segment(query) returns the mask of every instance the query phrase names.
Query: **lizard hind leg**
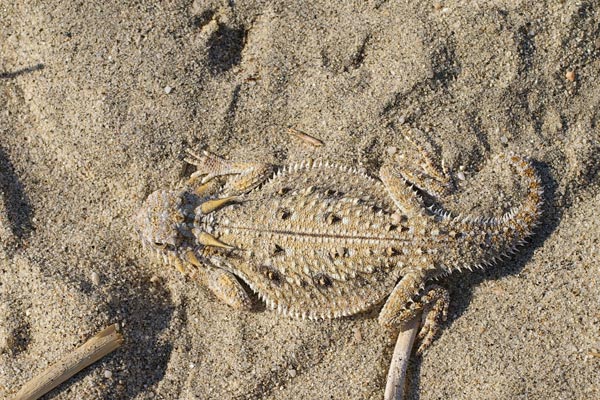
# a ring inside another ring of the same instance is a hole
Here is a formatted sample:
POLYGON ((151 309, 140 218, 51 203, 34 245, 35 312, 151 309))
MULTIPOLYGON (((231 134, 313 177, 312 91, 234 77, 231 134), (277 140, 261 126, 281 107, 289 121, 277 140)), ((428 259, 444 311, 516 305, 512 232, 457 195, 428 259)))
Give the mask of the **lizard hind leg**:
POLYGON ((420 300, 424 304, 424 308, 421 319, 421 328, 416 339, 419 341, 419 346, 416 351, 417 354, 422 354, 432 343, 439 330, 442 323, 446 321, 449 303, 449 294, 446 288, 436 285, 431 285, 425 288, 425 293, 420 300))
POLYGON ((430 285, 423 287, 424 281, 422 274, 416 273, 409 273, 401 279, 394 289, 380 312, 378 320, 383 327, 403 326, 416 317, 421 314, 421 326, 417 338, 420 344, 415 353, 421 354, 430 346, 437 333, 442 322, 446 320, 449 298, 448 291, 440 286, 436 285, 430 285))

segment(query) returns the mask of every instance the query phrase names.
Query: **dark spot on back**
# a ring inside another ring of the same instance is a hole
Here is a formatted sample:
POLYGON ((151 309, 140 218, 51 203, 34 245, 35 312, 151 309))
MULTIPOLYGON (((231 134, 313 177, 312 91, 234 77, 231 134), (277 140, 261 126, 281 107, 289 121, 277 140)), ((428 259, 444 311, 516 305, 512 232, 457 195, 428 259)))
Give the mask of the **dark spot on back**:
POLYGON ((284 251, 284 249, 280 246, 276 244, 274 245, 273 254, 275 255, 279 255, 283 253, 284 251))
POLYGON ((323 273, 319 273, 313 276, 313 281, 316 287, 328 288, 331 287, 333 283, 332 278, 327 275, 323 273))
POLYGON ((281 283, 282 279, 281 273, 273 267, 268 265, 262 265, 260 266, 259 267, 259 272, 262 274, 273 283, 278 285, 281 283))
POLYGON ((364 276, 362 274, 358 274, 354 279, 353 282, 354 286, 359 287, 365 287, 369 285, 370 283, 369 279, 368 279, 364 276))
POLYGON ((291 217, 292 213, 290 210, 286 209, 281 209, 278 211, 278 215, 280 219, 285 220, 289 219, 291 217))
POLYGON ((486 245, 490 245, 492 242, 492 235, 488 232, 486 232, 485 235, 485 241, 486 245))
POLYGON ((386 256, 391 257, 396 256, 400 254, 400 250, 396 248, 392 247, 388 247, 385 251, 386 256))
POLYGON ((277 193, 277 194, 282 196, 285 195, 290 192, 291 189, 286 187, 284 187, 280 189, 277 193))
POLYGON ((324 193, 325 197, 331 199, 340 199, 344 197, 345 195, 345 193, 343 192, 330 189, 328 189, 324 191, 324 193))
POLYGON ((336 258, 345 257, 349 257, 350 255, 350 251, 348 248, 344 247, 336 247, 338 248, 334 248, 331 252, 331 257, 336 258))
POLYGON ((330 224, 334 224, 340 222, 342 218, 332 212, 329 212, 324 214, 324 218, 326 222, 330 224))

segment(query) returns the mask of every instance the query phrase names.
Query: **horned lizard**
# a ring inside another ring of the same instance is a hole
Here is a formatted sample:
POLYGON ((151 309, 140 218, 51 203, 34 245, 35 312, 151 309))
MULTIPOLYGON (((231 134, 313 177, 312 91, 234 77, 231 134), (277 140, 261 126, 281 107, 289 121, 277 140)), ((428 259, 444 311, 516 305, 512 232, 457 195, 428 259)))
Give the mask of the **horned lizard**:
POLYGON ((308 161, 276 169, 269 164, 228 161, 205 151, 201 156, 190 151, 186 161, 198 167, 182 190, 160 190, 152 193, 136 216, 136 228, 144 245, 158 251, 166 261, 201 281, 221 300, 233 307, 247 309, 252 308, 252 302, 240 279, 272 309, 296 318, 322 319, 353 315, 384 303, 378 318, 381 326, 398 326, 422 313, 419 353, 431 343, 441 321, 445 319, 449 300, 447 291, 431 281, 459 269, 489 265, 524 242, 538 222, 542 200, 542 187, 536 171, 526 159, 514 155, 501 156, 524 180, 527 190, 522 204, 500 218, 479 218, 456 216, 434 206, 428 207, 420 194, 427 193, 433 200, 454 191, 453 181, 430 153, 421 148, 415 155, 396 154, 383 164, 377 180, 354 168, 318 161, 308 161))

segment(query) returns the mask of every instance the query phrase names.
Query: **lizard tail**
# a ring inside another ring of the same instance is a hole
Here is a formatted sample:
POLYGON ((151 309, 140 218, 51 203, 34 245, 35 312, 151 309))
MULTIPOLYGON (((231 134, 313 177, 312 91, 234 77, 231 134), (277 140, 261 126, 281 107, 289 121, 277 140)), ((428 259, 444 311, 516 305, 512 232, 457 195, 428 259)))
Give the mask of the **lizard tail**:
POLYGON ((444 219, 448 224, 448 228, 451 233, 447 240, 454 242, 448 244, 448 250, 441 261, 443 271, 447 273, 464 268, 482 267, 490 265, 514 252, 518 246, 523 245, 539 223, 543 204, 543 187, 537 172, 528 159, 513 155, 501 155, 524 181, 527 188, 527 193, 520 205, 514 208, 499 218, 468 217, 443 215, 444 219))
POLYGON ((528 189, 527 194, 521 205, 511 210, 500 218, 493 221, 504 229, 512 232, 513 236, 514 245, 524 244, 524 240, 533 233, 534 228, 538 225, 542 211, 543 199, 543 189, 541 181, 537 172, 528 159, 514 155, 502 156, 507 158, 509 163, 519 174, 524 179, 528 189))

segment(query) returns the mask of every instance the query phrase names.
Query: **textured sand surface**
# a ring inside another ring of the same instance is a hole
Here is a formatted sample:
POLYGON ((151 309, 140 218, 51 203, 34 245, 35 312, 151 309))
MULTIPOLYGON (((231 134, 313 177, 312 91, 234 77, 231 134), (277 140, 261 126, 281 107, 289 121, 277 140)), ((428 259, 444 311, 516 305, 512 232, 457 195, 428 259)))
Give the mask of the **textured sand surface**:
POLYGON ((409 399, 600 399, 600 218, 600 24, 599 1, 485 2, 356 1, 331 5, 325 1, 294 5, 284 1, 174 1, 151 5, 142 2, 72 2, 68 1, 1 2, 0 8, 0 398, 7 398, 32 376, 110 323, 120 322, 126 342, 121 349, 50 393, 47 399, 381 399, 395 336, 378 326, 375 312, 346 319, 316 323, 285 319, 259 305, 254 313, 236 312, 217 302, 210 293, 146 254, 133 234, 130 218, 150 191, 173 186, 193 170, 182 161, 185 147, 207 148, 228 158, 258 160, 282 164, 313 157, 359 166, 375 176, 390 147, 405 148, 401 133, 411 125, 425 131, 454 173, 462 170, 461 191, 443 202, 451 211, 501 214, 520 200, 519 186, 509 174, 488 163, 497 153, 513 151, 533 158, 546 188, 543 222, 530 244, 515 256, 490 270, 456 274, 443 283, 453 295, 448 323, 425 356, 414 360, 409 371, 409 399), (320 138, 326 144, 317 149, 287 135, 288 125, 320 138))

